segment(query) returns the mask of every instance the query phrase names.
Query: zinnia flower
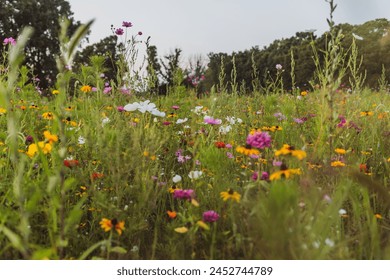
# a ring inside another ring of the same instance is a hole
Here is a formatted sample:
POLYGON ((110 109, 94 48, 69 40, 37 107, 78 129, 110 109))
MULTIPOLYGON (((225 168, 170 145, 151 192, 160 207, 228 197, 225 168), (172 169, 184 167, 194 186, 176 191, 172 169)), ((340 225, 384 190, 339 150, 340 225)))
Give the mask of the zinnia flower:
POLYGON ((208 222, 216 222, 219 218, 220 217, 218 213, 212 210, 210 210, 203 213, 203 221, 208 222))
POLYGON ((123 221, 118 221, 116 218, 112 219, 103 218, 100 222, 101 228, 106 232, 110 231, 113 229, 115 229, 118 234, 121 235, 123 230, 125 229, 124 224, 125 226, 125 222, 123 221))
POLYGON ((271 139, 270 135, 266 132, 257 132, 257 131, 252 134, 249 134, 247 138, 246 143, 252 147, 258 148, 259 149, 263 149, 267 147, 270 147, 271 143, 271 139))
POLYGON ((195 196, 194 190, 190 189, 185 190, 177 189, 176 189, 173 194, 173 197, 177 199, 190 200, 195 196))

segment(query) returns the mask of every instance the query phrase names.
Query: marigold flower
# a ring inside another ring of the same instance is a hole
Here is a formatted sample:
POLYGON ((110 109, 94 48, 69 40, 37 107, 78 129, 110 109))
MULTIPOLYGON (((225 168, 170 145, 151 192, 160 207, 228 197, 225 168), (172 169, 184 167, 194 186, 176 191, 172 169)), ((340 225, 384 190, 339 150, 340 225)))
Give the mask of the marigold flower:
POLYGON ((98 223, 100 224, 102 229, 106 232, 110 231, 113 229, 115 229, 120 236, 125 228, 125 226, 124 228, 125 222, 123 221, 118 221, 116 218, 112 219, 102 218, 102 220, 98 223))
POLYGON ((309 93, 307 91, 303 91, 299 94, 302 96, 305 96, 309 93))
POLYGON ((221 192, 220 195, 224 202, 230 199, 237 202, 240 202, 241 195, 237 192, 231 189, 228 189, 228 191, 221 192))
POLYGON ((92 91, 92 87, 88 85, 83 85, 80 89, 82 92, 87 93, 92 91))

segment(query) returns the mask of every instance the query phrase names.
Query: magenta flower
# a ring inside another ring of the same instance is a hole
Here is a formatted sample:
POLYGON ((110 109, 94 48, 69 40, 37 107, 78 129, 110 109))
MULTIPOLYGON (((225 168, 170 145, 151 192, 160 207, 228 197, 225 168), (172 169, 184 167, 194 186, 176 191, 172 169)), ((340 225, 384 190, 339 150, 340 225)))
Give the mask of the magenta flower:
POLYGON ((103 93, 105 94, 107 94, 113 89, 111 87, 106 87, 103 89, 103 93))
POLYGON ((263 149, 271 146, 271 139, 270 135, 266 132, 256 132, 253 134, 248 135, 246 142, 246 143, 252 147, 258 148, 259 149, 263 149))
POLYGON ((211 117, 207 116, 205 116, 204 119, 204 123, 208 124, 217 125, 221 124, 222 122, 222 120, 220 119, 215 119, 211 117))
POLYGON ((117 110, 118 112, 122 112, 125 111, 123 106, 117 106, 117 110))
POLYGON ((190 189, 186 189, 188 190, 175 190, 173 194, 173 197, 177 199, 190 200, 195 196, 194 190, 190 189))
POLYGON ((178 110, 180 107, 177 105, 173 105, 171 108, 175 110, 178 110))
POLYGON ((258 172, 253 172, 251 178, 254 182, 255 181, 258 179, 258 172))
POLYGON ((346 124, 346 120, 344 116, 341 115, 338 117, 340 121, 337 125, 337 127, 344 127, 346 124))
POLYGON ((10 37, 9 38, 5 38, 3 42, 4 46, 5 45, 9 44, 14 46, 15 44, 16 46, 16 40, 14 38, 10 37))
POLYGON ((261 180, 263 180, 268 181, 269 179, 269 174, 266 172, 262 172, 261 180))
POLYGON ((203 221, 206 222, 216 222, 220 217, 218 213, 212 210, 210 210, 203 213, 203 221))
MULTIPOLYGON (((131 27, 134 25, 130 22, 123 21, 122 26, 123 27, 127 27, 125 28, 131 27)), ((120 35, 122 35, 121 33, 120 35)))
POLYGON ((140 36, 143 34, 140 30, 138 33, 139 37, 140 36))
POLYGON ((124 34, 124 30, 121 28, 119 28, 115 30, 115 34, 119 36, 124 34))

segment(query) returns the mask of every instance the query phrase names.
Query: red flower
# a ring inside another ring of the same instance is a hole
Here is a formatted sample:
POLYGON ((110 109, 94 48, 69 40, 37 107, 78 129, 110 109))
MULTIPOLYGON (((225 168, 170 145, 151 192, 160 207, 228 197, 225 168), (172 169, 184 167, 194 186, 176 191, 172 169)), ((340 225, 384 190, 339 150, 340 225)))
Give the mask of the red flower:
POLYGON ((96 179, 100 179, 104 177, 104 174, 102 173, 93 172, 91 176, 92 180, 96 179))
POLYGON ((226 146, 226 144, 224 142, 218 141, 216 143, 215 141, 215 146, 218 148, 225 148, 226 146))
POLYGON ((69 160, 64 160, 64 162, 63 162, 66 167, 71 168, 79 165, 79 161, 77 160, 71 159, 69 160))

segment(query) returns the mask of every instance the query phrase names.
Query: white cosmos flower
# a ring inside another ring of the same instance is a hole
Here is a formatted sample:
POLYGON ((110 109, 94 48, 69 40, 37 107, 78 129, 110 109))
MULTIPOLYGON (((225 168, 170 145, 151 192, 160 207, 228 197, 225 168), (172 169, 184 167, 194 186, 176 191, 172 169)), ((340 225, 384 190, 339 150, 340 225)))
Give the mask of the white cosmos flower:
POLYGON ((197 180, 195 179, 197 179, 201 177, 203 173, 201 172, 203 171, 190 171, 189 175, 188 173, 189 178, 197 180))
POLYGON ((111 121, 110 120, 108 117, 106 117, 102 119, 102 124, 103 126, 111 121))
POLYGON ((138 102, 133 102, 135 103, 128 104, 124 106, 124 110, 127 111, 134 111, 138 109, 140 105, 138 102))
POLYGON ((185 119, 177 119, 176 124, 180 124, 184 123, 188 121, 188 118, 183 118, 185 119))
POLYGON ((224 134, 226 134, 231 131, 232 128, 231 125, 226 125, 224 126, 220 126, 219 129, 219 133, 224 134))
POLYGON ((180 182, 182 179, 182 177, 181 176, 176 174, 172 179, 173 182, 176 183, 180 182))
POLYGON ((79 136, 78 140, 78 144, 81 145, 85 144, 86 141, 84 137, 83 136, 79 136))

